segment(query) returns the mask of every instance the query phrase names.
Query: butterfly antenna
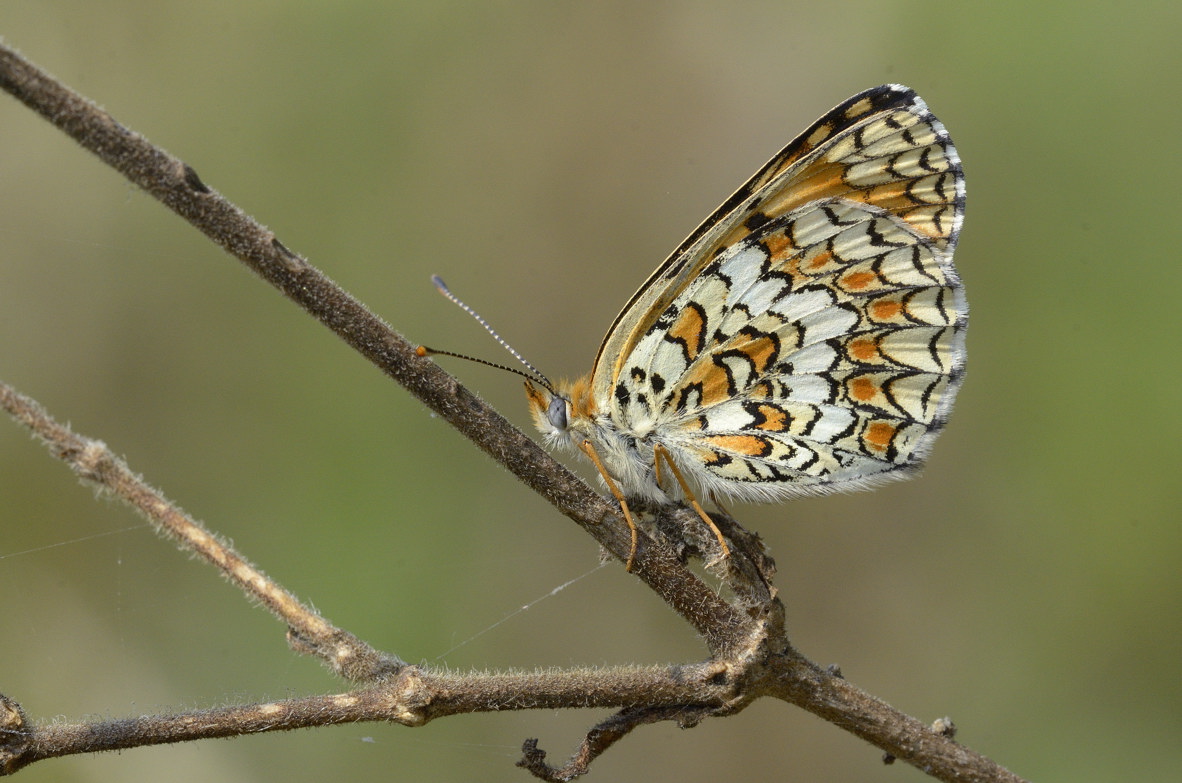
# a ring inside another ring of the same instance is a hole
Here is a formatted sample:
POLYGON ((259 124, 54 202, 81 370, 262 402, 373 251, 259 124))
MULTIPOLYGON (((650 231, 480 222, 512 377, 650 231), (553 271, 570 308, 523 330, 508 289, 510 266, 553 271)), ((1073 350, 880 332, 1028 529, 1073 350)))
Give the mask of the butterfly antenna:
POLYGON ((554 394, 554 388, 549 379, 500 336, 486 320, 451 292, 439 275, 432 275, 432 282, 440 293, 476 320, 494 339, 533 374, 532 376, 515 368, 460 354, 419 346, 417 352, 421 355, 435 354, 465 359, 504 370, 541 383, 549 391, 554 394))

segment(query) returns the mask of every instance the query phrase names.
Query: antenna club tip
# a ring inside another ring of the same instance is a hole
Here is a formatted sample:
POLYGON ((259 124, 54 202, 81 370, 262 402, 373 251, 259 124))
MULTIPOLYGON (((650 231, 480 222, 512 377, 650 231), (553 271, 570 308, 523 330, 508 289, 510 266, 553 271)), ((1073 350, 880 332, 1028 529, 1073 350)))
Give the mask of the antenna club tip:
POLYGON ((415 354, 419 357, 426 357, 434 353, 427 346, 420 345, 415 348, 415 354))
POLYGON ((431 278, 432 284, 440 291, 445 293, 449 290, 444 282, 440 276, 436 275, 432 275, 431 278))

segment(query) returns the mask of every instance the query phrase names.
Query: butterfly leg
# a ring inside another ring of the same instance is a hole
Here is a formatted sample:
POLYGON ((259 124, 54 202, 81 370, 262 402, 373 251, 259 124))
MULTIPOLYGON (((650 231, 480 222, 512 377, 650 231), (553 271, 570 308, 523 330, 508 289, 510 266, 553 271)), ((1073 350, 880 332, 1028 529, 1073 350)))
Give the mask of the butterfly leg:
POLYGON ((606 469, 590 441, 584 440, 579 447, 591 460, 603 478, 609 490, 620 505, 621 510, 630 529, 631 541, 631 547, 626 563, 626 571, 631 573, 638 545, 638 531, 625 498, 606 469))
POLYGON ((654 445, 654 464, 656 472, 656 480, 659 486, 661 480, 660 471, 661 459, 666 462, 692 507, 715 535, 720 545, 722 556, 727 559, 730 555, 730 550, 721 532, 699 503, 673 460, 671 455, 665 447, 659 443, 654 445))

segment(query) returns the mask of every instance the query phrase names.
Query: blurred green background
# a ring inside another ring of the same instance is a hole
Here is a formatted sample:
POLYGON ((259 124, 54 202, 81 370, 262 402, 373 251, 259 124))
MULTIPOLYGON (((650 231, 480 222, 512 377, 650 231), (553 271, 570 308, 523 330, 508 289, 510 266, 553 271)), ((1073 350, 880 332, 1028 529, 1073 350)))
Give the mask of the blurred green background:
MULTIPOLYGON (((0 5, 0 36, 175 155, 414 340, 501 360, 500 350, 428 284, 438 272, 550 376, 583 374, 616 310, 683 236, 786 141, 842 98, 885 81, 912 85, 948 127, 966 164, 969 204, 958 260, 972 307, 968 383, 923 478, 870 493, 736 509, 776 555, 793 637, 803 653, 925 721, 950 714, 964 742, 1035 781, 1176 780, 1182 775, 1182 616, 1180 288, 1178 193, 1182 14, 1175 3, 834 3, 62 2, 43 0, 0 5)), ((0 106, 0 376, 128 459, 133 467, 339 624, 409 660, 459 669, 692 661, 705 654, 692 632, 616 564, 599 569, 594 543, 329 334, 164 209, 5 95, 0 106), (585 574, 567 588, 499 624, 512 611, 585 574)), ((38 718, 123 715, 341 690, 317 663, 287 651, 280 626, 117 504, 98 500, 14 425, 0 423, 0 688, 38 718)), ((512 765, 526 736, 563 759, 601 712, 463 716, 412 729, 371 724, 48 761, 20 773, 27 781, 526 780, 512 765)), ((590 780, 920 781, 928 778, 798 709, 769 701, 686 733, 666 724, 641 729, 596 763, 590 780)), ((518 380, 474 365, 447 365, 521 426, 529 426, 518 380)))

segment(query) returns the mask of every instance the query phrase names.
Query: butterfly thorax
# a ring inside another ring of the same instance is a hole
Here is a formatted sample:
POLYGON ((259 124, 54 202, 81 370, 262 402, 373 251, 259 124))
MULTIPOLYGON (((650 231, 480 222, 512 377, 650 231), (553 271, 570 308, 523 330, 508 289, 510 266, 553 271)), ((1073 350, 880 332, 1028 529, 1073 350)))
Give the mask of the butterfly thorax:
POLYGON ((590 375, 575 380, 558 382, 553 392, 530 383, 525 384, 529 407, 535 423, 548 445, 577 449, 585 442, 589 442, 624 493, 630 497, 643 497, 658 503, 667 503, 671 498, 656 484, 654 464, 654 443, 645 432, 638 431, 602 412, 593 395, 590 375))

